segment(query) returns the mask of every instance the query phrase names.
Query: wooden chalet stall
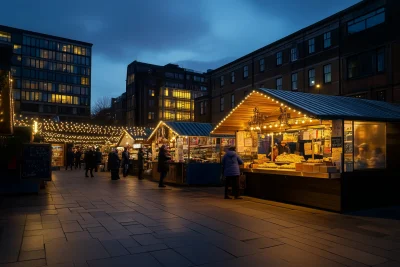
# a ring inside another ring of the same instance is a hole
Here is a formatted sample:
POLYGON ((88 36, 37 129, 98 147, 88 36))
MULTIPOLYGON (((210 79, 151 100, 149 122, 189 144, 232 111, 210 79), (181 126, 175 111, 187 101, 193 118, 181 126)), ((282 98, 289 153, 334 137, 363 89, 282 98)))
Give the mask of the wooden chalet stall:
POLYGON ((245 193, 250 196, 309 206, 341 212, 359 209, 398 204, 399 200, 396 183, 400 175, 398 159, 400 148, 400 107, 384 102, 345 97, 309 94, 305 93, 266 89, 256 89, 237 106, 213 129, 212 134, 236 134, 236 149, 245 162, 242 171, 246 174, 247 182, 245 193))
POLYGON ((165 145, 168 149, 171 155, 170 169, 165 180, 167 182, 176 184, 197 185, 211 185, 220 184, 220 175, 221 171, 220 160, 220 139, 216 137, 210 137, 210 132, 214 125, 207 123, 183 122, 165 122, 161 121, 152 133, 148 140, 152 145, 153 165, 152 177, 155 181, 159 179, 159 174, 157 171, 158 164, 157 160, 159 147, 165 145))

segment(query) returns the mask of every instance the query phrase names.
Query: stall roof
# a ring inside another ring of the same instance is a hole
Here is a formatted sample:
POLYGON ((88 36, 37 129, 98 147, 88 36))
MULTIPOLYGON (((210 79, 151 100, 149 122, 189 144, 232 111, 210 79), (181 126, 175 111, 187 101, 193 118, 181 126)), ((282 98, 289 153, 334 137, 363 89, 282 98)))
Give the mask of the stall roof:
POLYGON ((149 139, 153 136, 160 126, 164 124, 177 134, 181 136, 209 136, 212 129, 213 129, 214 125, 210 123, 185 122, 168 122, 160 121, 160 122, 154 130, 149 136, 149 139))
MULTIPOLYGON (((262 89, 256 89, 247 96, 223 119, 217 125, 210 134, 233 134, 238 130, 243 130, 247 129, 250 118, 254 115, 253 111, 256 106, 259 112, 267 116, 267 121, 275 126, 272 130, 277 129, 275 127, 280 125, 280 117, 286 113, 290 116, 291 120, 299 120, 299 122, 308 119, 328 120, 335 119, 374 121, 387 121, 400 122, 400 106, 379 101, 375 101, 355 98, 295 92, 281 90, 260 88, 262 89), (282 113, 282 107, 289 110, 282 113)), ((266 127, 272 127, 271 124, 266 127)))
POLYGON ((322 119, 358 119, 384 121, 400 121, 400 106, 381 101, 368 100, 351 97, 335 96, 327 95, 296 92, 272 89, 266 89, 262 88, 257 90, 288 104, 295 106, 316 117, 322 119))

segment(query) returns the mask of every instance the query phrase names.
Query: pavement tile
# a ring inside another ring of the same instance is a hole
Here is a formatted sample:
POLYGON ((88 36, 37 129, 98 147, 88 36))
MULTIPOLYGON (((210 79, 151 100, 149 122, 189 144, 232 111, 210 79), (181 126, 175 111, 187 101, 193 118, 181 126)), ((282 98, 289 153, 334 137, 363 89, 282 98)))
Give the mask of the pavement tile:
POLYGON ((89 260, 87 264, 91 267, 109 267, 111 266, 116 267, 120 267, 143 266, 160 267, 164 266, 160 264, 154 257, 149 254, 140 254, 136 255, 130 255, 112 258, 108 259, 96 260, 89 260))
POLYGON ((42 226, 43 229, 53 229, 62 228, 61 224, 58 222, 52 222, 48 223, 43 223, 42 226))
POLYGON ((126 248, 134 247, 139 246, 141 246, 137 241, 130 237, 122 239, 118 239, 118 243, 119 242, 126 248))
POLYGON ((39 235, 41 236, 34 236, 24 237, 22 241, 21 251, 30 251, 39 250, 43 250, 44 246, 44 241, 43 236, 39 235))
POLYGON ((46 266, 46 260, 44 259, 37 259, 39 260, 34 260, 18 262, 2 264, 0 264, 0 267, 37 267, 46 266))
POLYGON ((45 251, 43 248, 42 250, 28 251, 21 251, 19 257, 18 261, 26 261, 40 259, 45 259, 45 251))
POLYGON ((199 244, 201 245, 187 246, 176 248, 173 249, 196 265, 200 265, 209 263, 214 262, 218 262, 236 258, 230 254, 210 244, 199 244))
POLYGON ((288 220, 284 220, 274 217, 270 218, 264 218, 263 220, 279 225, 285 227, 297 227, 300 225, 287 221, 288 220))
POLYGON ((85 231, 83 231, 79 232, 65 233, 65 235, 68 241, 77 240, 93 239, 89 232, 85 231))
POLYGON ((116 240, 104 240, 100 242, 102 243, 102 244, 106 249, 108 253, 109 253, 111 257, 114 257, 126 255, 131 254, 116 240))
POLYGON ((84 231, 83 230, 79 224, 80 223, 74 222, 70 222, 72 223, 62 223, 62 228, 65 233, 78 232, 84 231))
POLYGON ((259 238, 248 240, 246 240, 245 243, 256 247, 257 248, 262 249, 270 247, 285 244, 280 241, 264 237, 260 238, 259 238))
POLYGON ((131 234, 135 235, 148 234, 153 233, 153 230, 150 229, 142 225, 128 225, 130 226, 125 226, 125 227, 131 234))
POLYGON ((106 232, 107 230, 103 227, 89 227, 91 228, 86 228, 87 231, 91 233, 106 232))
POLYGON ((186 267, 193 266, 193 264, 187 259, 175 251, 171 249, 167 249, 169 250, 163 250, 151 252, 151 256, 152 254, 163 266, 168 267, 186 267))
POLYGON ((140 246, 131 247, 127 248, 131 254, 147 253, 148 252, 156 251, 170 249, 165 244, 161 244, 161 243, 159 244, 154 244, 150 245, 140 246))
POLYGON ((136 235, 132 236, 132 238, 143 246, 156 244, 161 243, 163 243, 164 242, 160 239, 156 238, 151 234, 145 234, 141 235, 136 235))

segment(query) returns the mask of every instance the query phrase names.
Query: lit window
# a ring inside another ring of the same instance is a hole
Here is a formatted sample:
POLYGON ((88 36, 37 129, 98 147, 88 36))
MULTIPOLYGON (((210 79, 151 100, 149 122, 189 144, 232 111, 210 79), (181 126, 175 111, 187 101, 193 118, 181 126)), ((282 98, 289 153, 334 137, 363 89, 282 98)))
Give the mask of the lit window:
POLYGON ((276 89, 281 90, 282 88, 282 78, 280 77, 281 78, 277 78, 276 81, 276 89))
POLYGON ((11 42, 11 34, 4 32, 0 32, 0 41, 11 42))
POLYGON ((293 73, 291 76, 292 91, 293 90, 295 91, 298 90, 297 79, 298 81, 298 75, 297 73, 293 73))
POLYGON ((310 69, 308 72, 309 86, 311 87, 315 85, 315 69, 310 69))
POLYGON ((155 90, 151 89, 149 89, 149 96, 155 96, 155 90))
POLYGON ((309 39, 308 42, 308 50, 309 54, 311 54, 315 52, 315 39, 313 38, 314 39, 309 39))
POLYGON ((259 71, 262 72, 265 70, 265 60, 264 59, 260 59, 259 62, 259 71))
POLYGON ((324 68, 324 83, 330 83, 331 81, 331 64, 327 65, 325 65, 324 68))
POLYGON ((21 54, 21 45, 18 45, 14 44, 13 47, 13 52, 16 54, 21 54))
POLYGON ((220 111, 223 112, 224 110, 224 97, 221 97, 220 100, 220 111))
POLYGON ((148 119, 150 120, 154 120, 155 116, 155 113, 153 112, 148 112, 148 119))
POLYGON ((282 65, 282 52, 278 52, 276 55, 276 65, 282 65))
POLYGON ((231 83, 234 83, 235 81, 235 72, 231 72, 231 83))
POLYGON ((298 58, 297 52, 297 48, 292 48, 291 51, 291 60, 292 62, 297 60, 298 58))
POLYGON ((347 25, 348 34, 352 34, 363 31, 367 29, 383 23, 385 22, 385 8, 381 8, 372 12, 357 18, 348 22, 347 25))
POLYGON ((324 48, 327 48, 331 46, 331 32, 326 32, 328 33, 324 33, 324 48))
POLYGON ((224 76, 221 76, 220 79, 220 85, 221 87, 224 86, 224 76))
POLYGON ((249 73, 248 72, 248 66, 244 66, 243 71, 243 78, 247 78, 249 73))

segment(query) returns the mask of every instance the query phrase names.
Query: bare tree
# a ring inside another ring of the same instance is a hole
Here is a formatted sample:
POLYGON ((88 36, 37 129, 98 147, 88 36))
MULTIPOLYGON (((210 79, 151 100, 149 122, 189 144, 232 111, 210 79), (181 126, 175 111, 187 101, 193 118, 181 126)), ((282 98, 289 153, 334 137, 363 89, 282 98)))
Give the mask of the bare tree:
POLYGON ((96 117, 101 114, 102 114, 106 111, 109 111, 111 107, 111 98, 106 96, 104 96, 102 97, 97 99, 95 103, 92 107, 92 112, 91 110, 92 116, 92 117, 96 117))

